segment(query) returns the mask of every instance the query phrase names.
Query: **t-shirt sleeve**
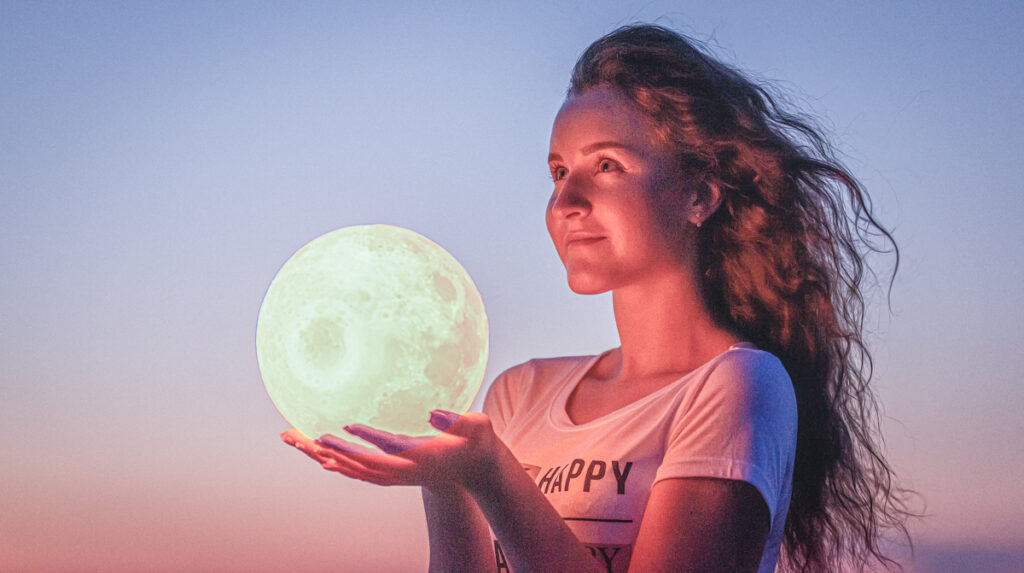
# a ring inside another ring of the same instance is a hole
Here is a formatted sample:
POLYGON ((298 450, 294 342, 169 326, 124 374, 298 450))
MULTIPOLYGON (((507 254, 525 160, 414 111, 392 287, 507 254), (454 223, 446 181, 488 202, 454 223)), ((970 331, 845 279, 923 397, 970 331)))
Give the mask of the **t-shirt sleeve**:
POLYGON ((515 367, 501 373, 497 376, 488 389, 483 406, 483 413, 488 416, 497 436, 502 436, 512 416, 515 406, 515 394, 513 386, 516 375, 516 370, 520 367, 515 367))
POLYGON ((797 413, 791 381, 780 361, 770 353, 754 350, 738 350, 730 353, 693 386, 681 404, 670 430, 664 459, 656 474, 654 482, 669 478, 706 477, 744 481, 754 485, 765 500, 773 520, 792 468, 795 453, 797 413))

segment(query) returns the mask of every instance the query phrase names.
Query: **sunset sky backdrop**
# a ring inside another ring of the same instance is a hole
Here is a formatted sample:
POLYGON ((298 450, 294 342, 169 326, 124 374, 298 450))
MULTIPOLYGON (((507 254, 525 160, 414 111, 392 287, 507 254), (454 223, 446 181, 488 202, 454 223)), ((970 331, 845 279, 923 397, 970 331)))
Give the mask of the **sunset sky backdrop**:
POLYGON ((910 571, 1024 570, 1024 415, 1024 248, 1024 195, 1020 184, 1024 143, 1023 5, 1013 2, 569 2, 465 3, 47 2, 4 0, 0 10, 0 571, 412 571, 424 569, 428 549, 417 489, 381 489, 325 472, 277 439, 287 426, 264 391, 255 358, 254 333, 260 301, 275 272, 298 247, 324 232, 354 224, 387 223, 415 229, 451 251, 475 278, 489 312, 492 350, 485 387, 503 369, 533 357, 598 352, 617 344, 609 296, 573 296, 543 224, 543 211, 551 185, 545 162, 549 132, 575 59, 589 43, 623 23, 658 22, 708 42, 718 56, 784 88, 799 107, 818 113, 876 202, 878 218, 893 229, 903 257, 886 305, 888 259, 879 258, 882 285, 872 292, 868 324, 890 458, 905 484, 921 493, 928 516, 912 525, 919 551, 910 571))

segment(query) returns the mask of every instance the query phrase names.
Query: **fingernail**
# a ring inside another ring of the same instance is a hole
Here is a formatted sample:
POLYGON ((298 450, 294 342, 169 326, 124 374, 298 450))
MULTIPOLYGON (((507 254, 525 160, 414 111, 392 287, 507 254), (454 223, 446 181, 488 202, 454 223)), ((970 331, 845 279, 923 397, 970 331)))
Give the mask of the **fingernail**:
POLYGON ((453 424, 457 417, 454 413, 442 410, 435 410, 430 413, 429 424, 435 428, 443 431, 453 424))

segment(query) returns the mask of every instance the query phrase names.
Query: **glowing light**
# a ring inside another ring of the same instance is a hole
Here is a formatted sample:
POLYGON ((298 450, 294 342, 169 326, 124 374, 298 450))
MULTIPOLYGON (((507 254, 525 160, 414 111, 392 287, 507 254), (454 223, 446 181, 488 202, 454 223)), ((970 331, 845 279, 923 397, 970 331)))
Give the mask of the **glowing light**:
POLYGON ((272 281, 259 312, 256 335, 257 360, 267 391, 281 414, 296 428, 314 439, 325 433, 342 435, 345 424, 361 423, 396 433, 415 435, 437 434, 427 423, 429 412, 436 408, 462 412, 468 408, 481 385, 488 353, 488 325, 481 296, 463 266, 440 246, 410 230, 387 225, 345 227, 314 239, 289 258, 272 281))

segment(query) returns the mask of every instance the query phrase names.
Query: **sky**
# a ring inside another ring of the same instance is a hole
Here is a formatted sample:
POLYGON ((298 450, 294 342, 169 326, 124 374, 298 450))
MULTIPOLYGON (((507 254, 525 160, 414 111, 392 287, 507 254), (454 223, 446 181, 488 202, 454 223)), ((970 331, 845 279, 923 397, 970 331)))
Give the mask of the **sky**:
POLYGON ((900 267, 886 300, 889 259, 878 259, 882 285, 872 293, 867 326, 888 454, 904 485, 917 491, 925 517, 911 524, 917 555, 900 557, 911 572, 1024 570, 1024 448, 1024 384, 1024 288, 1024 197, 1018 177, 1024 146, 1022 6, 1011 2, 558 2, 485 3, 39 2, 0 0, 0 569, 14 571, 406 571, 426 568, 426 532, 417 489, 374 487, 323 471, 277 439, 287 426, 264 391, 255 356, 255 321, 266 288, 284 261, 303 244, 328 231, 355 224, 386 223, 411 228, 447 248, 473 276, 489 313, 491 352, 484 387, 502 370, 533 357, 595 353, 617 345, 609 297, 572 295, 542 221, 550 184, 545 159, 550 129, 576 58, 589 43, 622 24, 658 22, 707 42, 718 57, 784 89, 799 108, 817 114, 874 200, 878 218, 892 229, 901 250, 900 267))

